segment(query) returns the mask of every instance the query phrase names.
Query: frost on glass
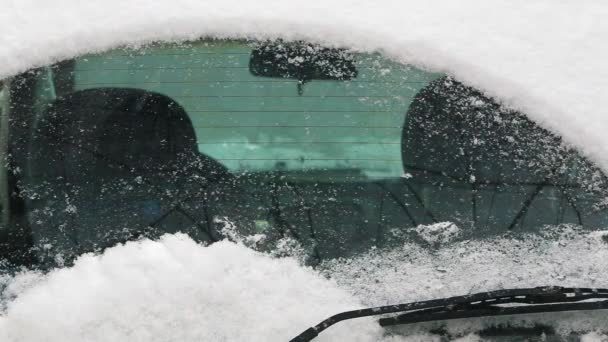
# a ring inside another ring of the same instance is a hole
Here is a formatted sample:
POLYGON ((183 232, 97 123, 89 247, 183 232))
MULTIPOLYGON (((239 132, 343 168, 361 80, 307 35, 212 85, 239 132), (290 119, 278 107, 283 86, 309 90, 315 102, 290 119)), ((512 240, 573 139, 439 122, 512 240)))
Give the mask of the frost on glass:
POLYGON ((531 122, 522 114, 503 107, 483 94, 448 77, 390 61, 380 56, 302 43, 225 41, 199 41, 182 44, 151 45, 137 49, 118 49, 68 60, 14 77, 7 88, 2 139, 6 139, 6 177, 2 178, 8 209, 2 230, 3 257, 14 265, 43 266, 65 265, 84 252, 98 252, 120 243, 146 237, 155 239, 166 233, 184 232, 203 245, 227 238, 281 256, 295 254, 310 264, 411 242, 428 249, 456 241, 534 232, 546 226, 573 225, 587 229, 605 227, 605 175, 554 135, 531 122))
MULTIPOLYGON (((607 231, 587 231, 579 226, 571 225, 547 226, 537 232, 496 238, 455 241, 437 241, 430 247, 415 243, 406 243, 390 248, 373 249, 351 258, 342 258, 324 261, 316 268, 359 298, 365 307, 372 307, 455 296, 509 288, 526 288, 550 285, 566 287, 603 288, 607 281, 605 270, 607 266, 608 252, 606 241, 607 231)), ((409 336, 431 332, 449 340, 473 333, 482 336, 482 340, 492 340, 501 336, 510 341, 539 340, 544 331, 550 341, 577 340, 577 335, 595 331, 605 333, 608 329, 606 321, 606 310, 585 311, 557 312, 496 317, 480 317, 409 324, 391 327, 388 331, 409 336)), ((450 230, 447 224, 441 223, 416 229, 428 232, 445 232, 450 230)))

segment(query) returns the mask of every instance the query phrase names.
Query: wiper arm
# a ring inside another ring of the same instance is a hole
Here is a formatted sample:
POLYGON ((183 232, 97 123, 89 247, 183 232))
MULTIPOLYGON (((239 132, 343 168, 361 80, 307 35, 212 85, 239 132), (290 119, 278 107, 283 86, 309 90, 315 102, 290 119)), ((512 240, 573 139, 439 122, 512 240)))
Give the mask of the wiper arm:
POLYGON ((586 300, 599 299, 608 299, 608 289, 586 288, 570 288, 548 286, 544 287, 500 290, 439 299, 355 310, 339 313, 306 330, 290 341, 299 342, 309 341, 316 337, 320 332, 341 321, 357 318, 395 313, 402 313, 396 316, 381 318, 378 323, 383 326, 460 318, 551 312, 586 310, 608 309, 608 300, 581 302, 586 300), (499 306, 502 304, 522 304, 517 306, 499 306))

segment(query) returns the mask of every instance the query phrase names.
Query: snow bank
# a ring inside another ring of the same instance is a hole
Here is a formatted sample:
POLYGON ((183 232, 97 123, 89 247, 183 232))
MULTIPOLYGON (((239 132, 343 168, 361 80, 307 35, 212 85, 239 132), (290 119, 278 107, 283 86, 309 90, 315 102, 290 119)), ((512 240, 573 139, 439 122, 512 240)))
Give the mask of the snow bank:
POLYGON ((421 1, 310 0, 295 2, 276 0, 179 0, 163 1, 125 0, 89 1, 67 0, 0 0, 0 78, 40 65, 86 52, 102 50, 122 44, 134 44, 157 40, 189 39, 201 36, 262 38, 272 37, 295 38, 348 46, 365 51, 381 51, 395 59, 449 73, 502 99, 507 103, 522 109, 534 119, 547 127, 558 131, 570 142, 585 149, 586 153, 608 170, 608 145, 604 137, 608 127, 606 116, 608 80, 608 48, 605 43, 608 38, 608 3, 600 1, 546 0, 465 0, 456 2, 447 0, 421 1))
MULTIPOLYGON (((0 341, 285 341, 334 313, 359 307, 359 302, 334 283, 299 265, 295 260, 271 258, 230 242, 220 242, 208 247, 199 246, 185 235, 167 235, 157 242, 147 240, 129 243, 108 250, 101 256, 85 255, 72 268, 53 271, 47 276, 29 272, 17 276, 10 284, 6 294, 18 296, 8 304, 6 314, 0 317, 0 341)), ((369 341, 381 338, 381 331, 372 320, 361 320, 355 323, 340 325, 323 335, 320 340, 352 340, 369 341)))

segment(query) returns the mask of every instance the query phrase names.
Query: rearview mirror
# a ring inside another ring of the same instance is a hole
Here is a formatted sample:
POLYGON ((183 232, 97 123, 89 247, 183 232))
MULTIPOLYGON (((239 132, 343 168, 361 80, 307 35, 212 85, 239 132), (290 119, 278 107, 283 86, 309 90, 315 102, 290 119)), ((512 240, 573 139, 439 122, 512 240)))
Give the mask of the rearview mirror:
POLYGON ((357 76, 357 70, 352 55, 343 49, 334 49, 303 42, 288 42, 276 41, 262 43, 254 48, 251 55, 249 66, 250 72, 255 76, 292 79, 298 80, 298 94, 303 95, 303 84, 312 80, 351 80, 357 76))

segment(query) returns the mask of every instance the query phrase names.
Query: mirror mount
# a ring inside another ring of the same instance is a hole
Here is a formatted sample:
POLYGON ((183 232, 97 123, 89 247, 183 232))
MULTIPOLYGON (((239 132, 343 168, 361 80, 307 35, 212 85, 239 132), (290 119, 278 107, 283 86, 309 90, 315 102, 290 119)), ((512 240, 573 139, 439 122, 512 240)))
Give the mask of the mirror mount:
POLYGON ((344 81, 351 80, 357 77, 357 71, 352 54, 343 49, 328 48, 313 44, 299 41, 286 43, 281 40, 262 42, 254 47, 250 57, 249 70, 255 76, 298 80, 297 89, 299 95, 303 95, 304 84, 313 80, 329 80, 344 81))

